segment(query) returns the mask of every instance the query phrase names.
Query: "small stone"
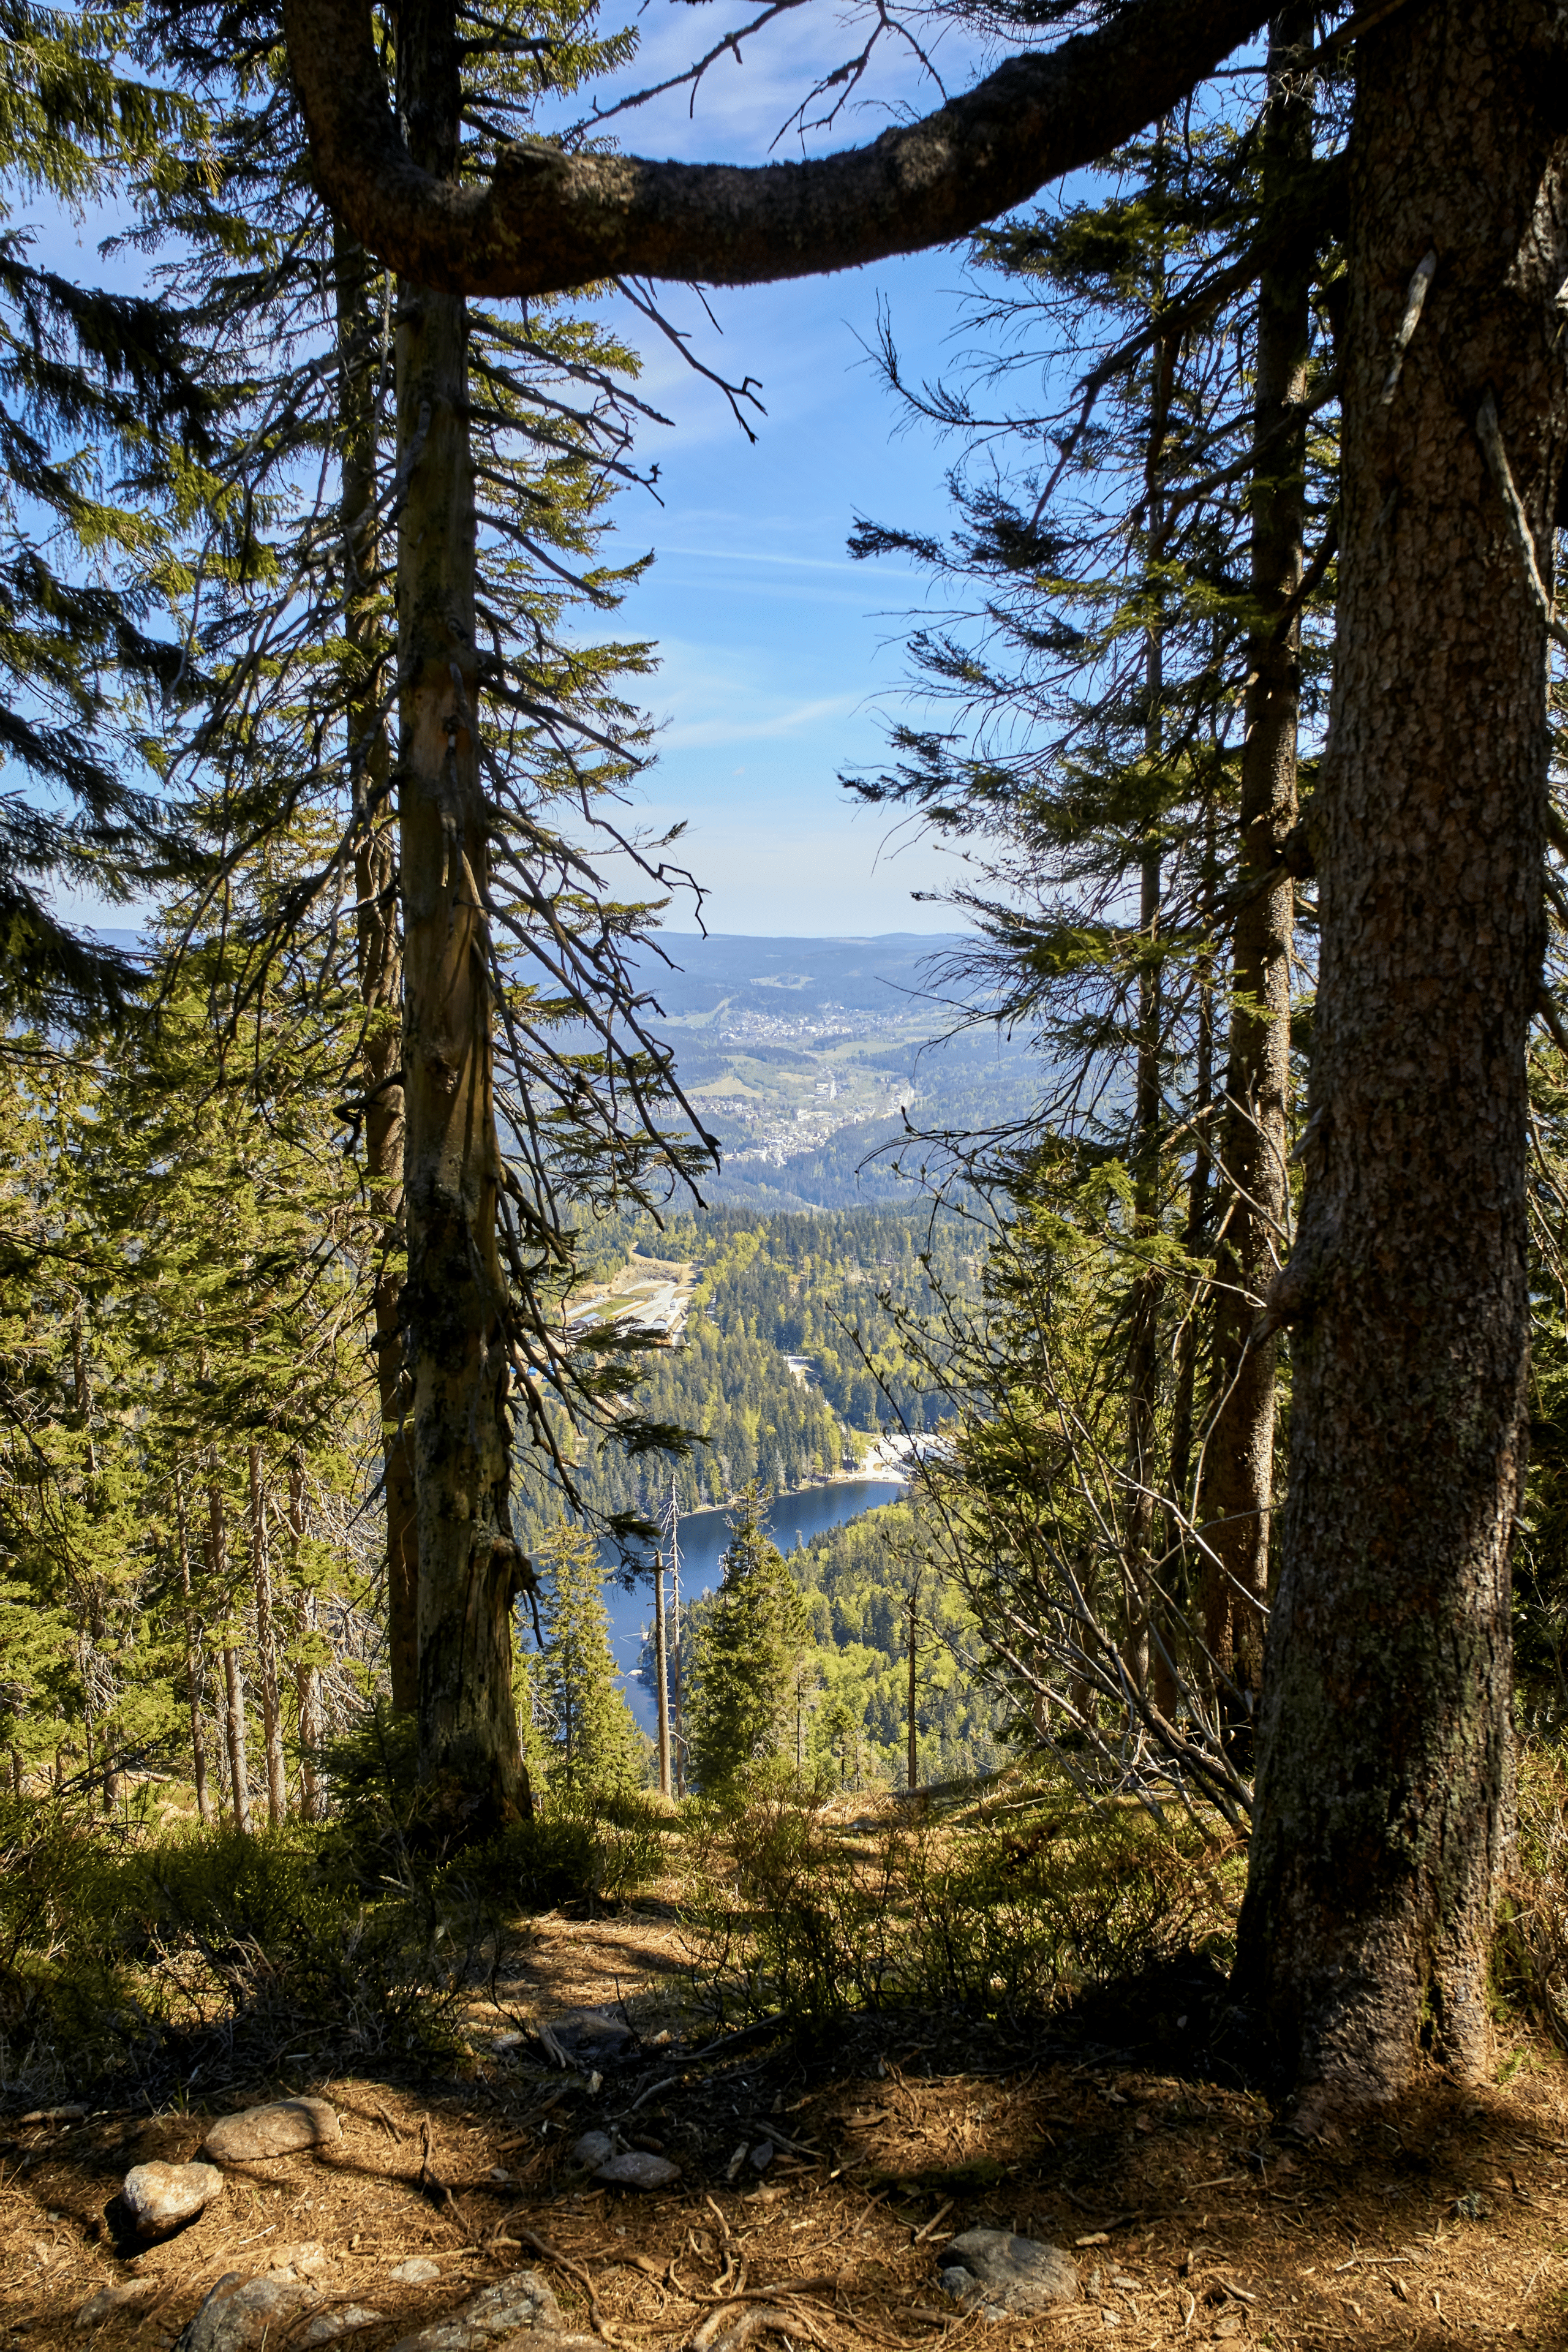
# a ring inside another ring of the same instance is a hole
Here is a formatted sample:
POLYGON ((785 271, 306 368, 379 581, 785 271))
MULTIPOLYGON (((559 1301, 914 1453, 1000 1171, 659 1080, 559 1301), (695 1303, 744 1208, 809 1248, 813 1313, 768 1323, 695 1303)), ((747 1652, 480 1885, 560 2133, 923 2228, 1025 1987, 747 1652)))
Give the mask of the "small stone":
POLYGON ((760 2172, 764 2171, 773 2159, 774 2150, 772 2141, 763 2140, 751 2148, 749 2160, 753 2168, 760 2172))
POLYGON ((330 2342, 346 2334, 384 2323, 386 2315, 372 2308, 356 2305, 350 2305, 337 2310, 318 2315, 292 2341, 297 2347, 311 2347, 330 2342))
POLYGON ((273 2250, 268 2256, 267 2267, 272 2273, 286 2273, 298 2279, 311 2276, 327 2267, 328 2258, 321 2242, 311 2241, 284 2245, 273 2250))
POLYGON ((150 2299, 157 2291, 156 2281, 130 2280, 107 2284, 99 2288, 80 2305, 76 2315, 76 2326, 84 2329, 100 2325, 117 2310, 150 2299))
POLYGON ((616 2056, 632 2039, 631 2031, 623 2019, 604 2009, 584 2008, 567 2012, 549 2021, 549 2035, 563 2052, 579 2060, 588 2058, 600 2062, 616 2056))
POLYGON ((441 2274, 438 2263, 426 2257, 410 2257, 392 2268, 388 2274, 393 2282, 402 2284, 416 2284, 431 2283, 438 2279, 441 2274))
POLYGON ((250 2352, 270 2339, 274 2344, 320 2298, 310 2284, 284 2276, 266 2274, 242 2281, 238 2273, 229 2273, 214 2285, 178 2340, 177 2352, 250 2352))
POLYGON ((153 2161, 135 2166, 125 2175, 121 2196, 139 2237, 146 2241, 164 2237, 195 2218, 225 2189, 222 2172, 205 2163, 174 2164, 153 2161))
POLYGON ((984 2307, 987 2316, 1035 2312, 1079 2298, 1079 2278, 1071 2258, 1058 2247, 1001 2231, 973 2230, 951 2241, 942 2251, 942 2280, 947 2292, 968 2308, 984 2307))
POLYGON ((574 2144, 570 2152, 570 2160, 575 2166, 585 2170, 594 2170, 609 2160, 615 2153, 613 2142, 609 2135, 600 2130, 591 2130, 582 2135, 574 2144))
POLYGON ((559 2335, 563 2316, 552 2289, 540 2273, 523 2269, 486 2288, 456 2311, 398 2342, 392 2352, 482 2352, 490 2344, 528 2331, 541 2352, 553 2352, 553 2347, 594 2347, 595 2338, 559 2335))
POLYGON ((203 2151, 216 2163, 228 2164, 264 2160, 340 2141, 342 2135, 338 2116, 327 2101, 301 2096, 256 2106, 220 2119, 207 2133, 203 2151))
POLYGON ((479 2292, 455 2316, 486 2338, 499 2338, 527 2327, 560 2327, 562 2315, 552 2288, 537 2271, 524 2270, 513 2273, 479 2292))
POLYGON ((639 2150, 629 2150, 597 2167, 593 2177, 607 2185, 651 2190, 667 2186, 679 2177, 679 2167, 668 2159, 639 2150))

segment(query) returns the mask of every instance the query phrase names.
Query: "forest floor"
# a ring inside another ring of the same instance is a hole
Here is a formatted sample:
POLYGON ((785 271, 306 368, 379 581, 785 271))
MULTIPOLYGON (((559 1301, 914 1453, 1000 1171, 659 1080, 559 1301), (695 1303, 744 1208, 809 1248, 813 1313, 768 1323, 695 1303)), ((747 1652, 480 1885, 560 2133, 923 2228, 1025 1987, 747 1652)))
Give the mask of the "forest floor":
POLYGON ((1136 2003, 1121 2011, 1121 2046, 1108 2046, 1091 2021, 1018 2035, 911 2015, 850 2021, 810 2046, 731 2034, 705 2042, 686 2005, 679 1937, 669 1906, 654 1901, 597 1921, 552 1917, 531 1923, 521 1968, 472 2009, 473 2076, 422 2085, 366 2076, 258 2081, 225 2095, 226 2108, 305 2088, 330 2098, 342 2122, 339 2144, 229 2172, 226 2195, 176 2237, 138 2252, 116 2196, 132 2163, 193 2156, 208 2120, 195 2111, 38 2115, 0 2126, 0 2344, 163 2352, 219 2276, 295 2264, 332 2303, 369 2306, 383 2318, 343 2339, 356 2352, 382 2352, 519 2265, 545 2272, 572 2325, 614 2344, 680 2347, 720 2300, 788 2284, 789 2343, 840 2352, 973 2339, 993 2347, 1201 2344, 1437 2347, 1456 2339, 1568 2346, 1568 2083, 1548 2052, 1528 2051, 1508 2088, 1458 2092, 1435 2078, 1398 2113, 1334 2142, 1299 2146, 1273 2134, 1264 2102, 1172 2060, 1170 2019, 1154 1995, 1140 2035, 1136 2003), (978 2225, 1015 2229, 1066 2246, 1077 2263, 1084 2299, 1052 2315, 992 2325, 947 2303, 935 2260, 950 2235, 978 2225), (584 2005, 617 2006, 637 2035, 598 2075, 554 2068, 527 2036, 498 2053, 495 2039, 584 2005), (587 2187, 570 2169, 570 2144, 595 2126, 676 2159, 679 2180, 651 2195, 587 2187), (84 2329, 77 2316, 96 2289, 135 2282, 139 2297, 84 2329), (414 2286, 388 2275, 413 2255, 436 2265, 436 2277, 414 2286), (775 2151, 759 2178, 750 2152, 770 2139, 775 2151))

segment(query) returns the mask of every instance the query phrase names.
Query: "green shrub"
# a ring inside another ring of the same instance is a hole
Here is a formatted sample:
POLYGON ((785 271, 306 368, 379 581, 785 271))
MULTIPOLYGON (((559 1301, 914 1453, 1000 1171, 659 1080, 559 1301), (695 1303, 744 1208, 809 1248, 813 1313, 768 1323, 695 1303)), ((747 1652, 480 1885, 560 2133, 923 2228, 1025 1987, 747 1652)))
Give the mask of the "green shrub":
POLYGON ((541 1912, 574 1900, 605 1906, 625 1900, 663 1867, 657 1811, 635 1795, 593 1801, 547 1800, 533 1821, 514 1824, 489 1844, 459 1855, 443 1872, 438 1885, 451 1894, 466 1889, 493 1906, 541 1912))
POLYGON ((844 1831, 799 1790, 752 1784, 694 1811, 690 1832, 695 1880, 687 1915, 695 1988, 717 2011, 818 2020, 853 2010, 952 2007, 992 2017, 1041 2011, 1069 1992, 1131 1975, 1194 1948, 1220 1951, 1229 1933, 1235 1890, 1227 1849, 1193 1833, 1184 1841, 1160 1833, 1143 1814, 1111 1808, 1064 1807, 1021 1832, 894 1822, 868 1837, 844 1831))

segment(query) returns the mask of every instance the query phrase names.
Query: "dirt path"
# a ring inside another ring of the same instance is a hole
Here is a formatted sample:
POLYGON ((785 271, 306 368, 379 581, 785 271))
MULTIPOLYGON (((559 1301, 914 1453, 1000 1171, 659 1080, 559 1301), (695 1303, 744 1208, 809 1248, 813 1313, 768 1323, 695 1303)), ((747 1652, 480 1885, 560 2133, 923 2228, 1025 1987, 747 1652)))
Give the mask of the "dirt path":
POLYGON ((1031 2058, 1000 2034, 900 2019, 847 2026, 813 2051, 732 2039, 704 2049, 681 2010, 678 1932, 659 1911, 613 1922, 536 1922, 524 1968, 474 2020, 482 2046, 516 2020, 623 1998, 644 2040, 594 2076, 552 2065, 531 2040, 479 2058, 472 2081, 424 2088, 346 2078, 310 2083, 341 2114, 340 2145, 231 2173, 226 2197, 176 2238, 139 2254, 127 2238, 115 2191, 131 2163, 194 2154, 206 2125, 197 2115, 41 2117, 0 2126, 0 2338, 31 2347, 106 2341, 106 2352, 165 2352, 209 2285, 225 2273, 291 2262, 312 2277, 329 2305, 371 2306, 384 2318, 343 2340, 359 2352, 378 2352, 521 2263, 544 2270, 574 2326, 595 2326, 606 2342, 682 2347, 717 2299, 794 2281, 793 2345, 907 2347, 971 2334, 990 2347, 1194 2344, 1450 2347, 1455 2341, 1568 2345, 1568 2175, 1563 2076, 1543 2054, 1506 2091, 1462 2094, 1436 2082, 1401 2113, 1335 2145, 1293 2147, 1270 2137, 1266 2108, 1244 2093, 1062 2048, 1031 2058), (952 2313, 935 2260, 950 2235, 976 2225, 1017 2229, 1068 2247, 1077 2263, 1084 2299, 1053 2316, 993 2326, 952 2313), (572 2173, 567 2149, 591 2126, 679 2163, 674 2188, 647 2196, 586 2187, 572 2173), (96 2289, 133 2282, 144 2297, 84 2332, 75 2316, 96 2289), (398 2284, 390 2273, 412 2256, 437 2265, 428 2284, 398 2284))

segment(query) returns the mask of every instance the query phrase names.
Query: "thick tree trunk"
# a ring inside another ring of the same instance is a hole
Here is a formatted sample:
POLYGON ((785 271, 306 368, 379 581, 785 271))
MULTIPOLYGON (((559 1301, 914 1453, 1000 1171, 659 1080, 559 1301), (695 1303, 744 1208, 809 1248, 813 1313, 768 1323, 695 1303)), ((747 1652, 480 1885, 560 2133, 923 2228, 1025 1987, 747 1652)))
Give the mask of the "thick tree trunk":
MULTIPOLYGON (((1281 861, 1281 844, 1296 820, 1300 619, 1282 620, 1302 574, 1306 428, 1284 421, 1304 397, 1310 346, 1310 248, 1266 269, 1258 291, 1251 498, 1251 585, 1257 618, 1249 636, 1240 803, 1239 906, 1232 940, 1232 1008, 1220 1159, 1228 1198, 1216 1265, 1213 1420, 1207 1444, 1203 1632, 1222 1710, 1249 1745, 1261 1682, 1273 1499, 1278 1340, 1262 1321, 1262 1298, 1288 1253, 1289 1188, 1288 1129, 1294 879, 1281 861)), ((1294 177, 1312 160, 1312 93, 1307 65, 1318 11, 1297 4, 1274 20, 1269 45, 1270 95, 1261 139, 1265 204, 1288 206, 1294 177)))
POLYGON ((380 545, 376 506, 377 352, 369 331, 368 268, 363 249, 339 230, 334 240, 339 367, 343 560, 349 588, 345 628, 353 667, 347 701, 349 765, 355 818, 356 971, 364 1017, 361 1063, 364 1119, 364 1180, 378 1238, 373 1301, 375 1367, 382 1422, 385 1519, 388 1661, 394 1709, 407 1714, 417 1708, 417 1546, 414 1479, 406 1439, 411 1397, 405 1370, 402 1325, 404 1099, 401 1079, 402 950, 386 699, 393 648, 380 613, 380 545))
MULTIPOLYGON (((408 1271, 405 1315, 412 1355, 419 1585, 419 1706, 421 1777, 447 1786, 468 1832, 477 1834, 521 1814, 526 1789, 511 1690, 510 1610, 520 1568, 508 1505, 510 1350, 496 1227, 500 1164, 492 1091, 492 1003, 487 914, 487 807, 480 777, 475 602, 476 513, 468 424, 466 307, 460 296, 401 286, 396 337, 399 477, 407 487, 399 525, 400 845, 405 920, 404 1072, 408 1271)), ((399 18, 400 95, 411 146, 427 170, 455 173, 459 114, 458 55, 451 0, 421 0, 399 18)))
POLYGON ((1486 1973, 1494 1878, 1510 1822, 1510 1538, 1524 1467, 1527 1342, 1525 1049, 1543 954, 1541 882, 1547 757, 1544 623, 1477 427, 1489 391, 1534 543, 1547 553, 1568 404, 1555 295, 1568 270, 1564 24, 1554 0, 1425 0, 1362 37, 1351 154, 1350 310, 1344 383, 1342 588, 1331 734, 1314 814, 1323 928, 1303 1207, 1298 1241, 1272 1307, 1296 1325, 1291 1467, 1280 1582, 1269 1628, 1256 1825, 1239 1940, 1237 1983, 1273 2024, 1311 2112, 1387 2096, 1407 2078, 1422 2041, 1458 2071, 1479 2074, 1489 2059, 1486 1973), (1396 381, 1389 382, 1412 275, 1429 251, 1437 266, 1396 381))

